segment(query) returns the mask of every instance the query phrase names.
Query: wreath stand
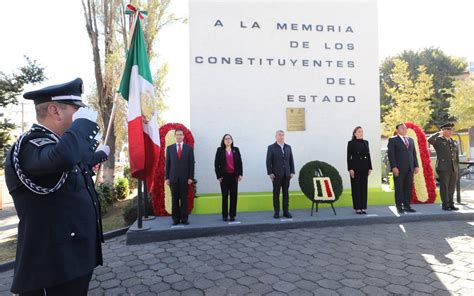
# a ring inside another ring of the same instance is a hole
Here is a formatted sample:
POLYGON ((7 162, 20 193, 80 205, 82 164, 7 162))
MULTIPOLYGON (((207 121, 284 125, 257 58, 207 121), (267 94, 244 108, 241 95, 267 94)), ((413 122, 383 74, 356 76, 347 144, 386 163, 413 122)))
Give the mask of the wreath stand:
POLYGON ((314 208, 316 208, 316 212, 318 212, 318 207, 319 203, 328 203, 330 204, 332 209, 334 213, 334 215, 337 215, 335 209, 333 205, 334 203, 334 201, 324 201, 314 200, 313 198, 311 212, 311 216, 313 216, 314 208))

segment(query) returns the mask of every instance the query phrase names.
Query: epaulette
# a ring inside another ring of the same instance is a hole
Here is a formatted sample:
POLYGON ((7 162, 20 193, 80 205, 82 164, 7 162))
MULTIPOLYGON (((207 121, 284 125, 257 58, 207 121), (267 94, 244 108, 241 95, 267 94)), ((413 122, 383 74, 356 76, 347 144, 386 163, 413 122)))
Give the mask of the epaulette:
POLYGON ((53 144, 58 143, 49 138, 35 138, 30 140, 28 141, 37 147, 39 147, 44 146, 48 144, 53 144))

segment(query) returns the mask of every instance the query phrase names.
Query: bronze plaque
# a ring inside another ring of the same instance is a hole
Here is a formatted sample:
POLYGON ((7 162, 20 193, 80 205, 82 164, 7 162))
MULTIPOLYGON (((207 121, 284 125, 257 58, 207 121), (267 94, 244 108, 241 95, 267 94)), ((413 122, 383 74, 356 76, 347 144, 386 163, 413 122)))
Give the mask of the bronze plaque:
POLYGON ((287 131, 305 131, 305 108, 287 108, 287 131))

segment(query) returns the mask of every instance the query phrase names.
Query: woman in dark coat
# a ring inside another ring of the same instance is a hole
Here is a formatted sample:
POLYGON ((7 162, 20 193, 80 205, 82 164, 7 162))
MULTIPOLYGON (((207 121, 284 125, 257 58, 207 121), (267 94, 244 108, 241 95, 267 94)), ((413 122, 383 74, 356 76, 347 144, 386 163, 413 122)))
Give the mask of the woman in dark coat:
POLYGON ((351 184, 353 207, 357 214, 366 214, 368 189, 368 177, 371 173, 372 167, 368 141, 363 139, 363 128, 359 126, 353 130, 352 139, 348 142, 347 151, 347 163, 350 176, 351 184))
POLYGON ((229 134, 225 134, 222 139, 220 147, 217 149, 215 159, 215 170, 216 176, 220 183, 222 195, 222 216, 224 221, 228 221, 230 216, 230 221, 235 221, 237 204, 238 186, 238 182, 241 181, 243 174, 243 170, 242 161, 239 149, 233 145, 233 137, 229 134), (230 207, 229 204, 229 195, 230 197, 230 207))

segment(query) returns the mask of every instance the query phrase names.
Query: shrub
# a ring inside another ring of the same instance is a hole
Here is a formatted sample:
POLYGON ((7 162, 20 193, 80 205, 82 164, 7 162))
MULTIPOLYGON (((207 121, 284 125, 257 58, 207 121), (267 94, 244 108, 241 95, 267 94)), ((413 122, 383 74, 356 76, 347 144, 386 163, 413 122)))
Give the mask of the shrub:
POLYGON ((312 161, 305 164, 301 169, 299 173, 299 184, 302 191, 306 196, 306 197, 312 201, 314 200, 314 184, 313 179, 316 175, 319 170, 322 172, 322 176, 330 178, 333 189, 335 196, 335 201, 337 201, 341 195, 343 191, 343 186, 342 179, 339 173, 336 168, 325 162, 317 161, 312 161))
POLYGON ((128 165, 124 167, 124 177, 128 180, 129 188, 129 192, 132 193, 134 189, 135 189, 138 187, 137 184, 137 179, 131 177, 130 168, 128 165))
POLYGON ((128 196, 129 192, 129 184, 128 179, 119 177, 119 178, 116 179, 116 182, 114 187, 115 191, 115 195, 117 200, 122 200, 126 198, 128 196))
MULTIPOLYGON (((127 225, 131 225, 137 218, 137 208, 138 196, 135 196, 132 201, 127 204, 123 211, 123 218, 126 224, 127 225)), ((148 204, 149 206, 147 210, 147 214, 150 216, 154 215, 152 207, 152 202, 151 195, 149 195, 148 198, 148 204)))
POLYGON ((107 207, 113 203, 115 199, 114 196, 112 188, 109 184, 105 183, 101 183, 103 184, 99 184, 96 188, 97 195, 100 203, 101 209, 102 214, 105 214, 107 211, 107 207))

